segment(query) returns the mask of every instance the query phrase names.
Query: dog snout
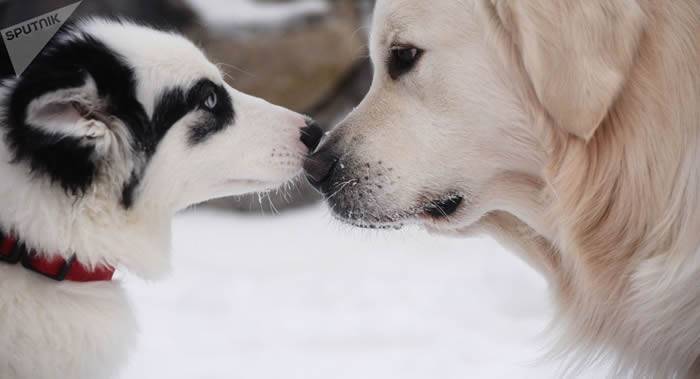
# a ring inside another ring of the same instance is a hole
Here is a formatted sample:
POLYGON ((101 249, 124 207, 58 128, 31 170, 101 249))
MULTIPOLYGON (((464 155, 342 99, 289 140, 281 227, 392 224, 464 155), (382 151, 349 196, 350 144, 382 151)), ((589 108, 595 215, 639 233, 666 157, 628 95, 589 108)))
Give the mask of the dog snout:
POLYGON ((323 130, 321 128, 316 121, 311 119, 307 119, 306 126, 301 129, 301 140, 303 144, 307 147, 310 153, 314 152, 318 146, 324 134, 323 130))
POLYGON ((304 164, 304 171, 305 169, 307 179, 318 191, 323 192, 325 186, 332 176, 339 160, 338 156, 332 152, 332 150, 325 148, 321 148, 320 150, 307 158, 304 164))

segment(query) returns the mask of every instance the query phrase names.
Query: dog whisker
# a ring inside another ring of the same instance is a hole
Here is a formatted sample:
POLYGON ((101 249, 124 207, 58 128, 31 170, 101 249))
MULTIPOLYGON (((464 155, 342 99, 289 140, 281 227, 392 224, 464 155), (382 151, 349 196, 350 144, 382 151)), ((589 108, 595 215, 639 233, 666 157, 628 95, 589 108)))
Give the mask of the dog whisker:
POLYGON ((222 67, 231 68, 238 72, 242 73, 251 77, 256 77, 255 75, 243 69, 232 64, 222 62, 218 62, 217 64, 216 62, 216 66, 220 68, 222 67))

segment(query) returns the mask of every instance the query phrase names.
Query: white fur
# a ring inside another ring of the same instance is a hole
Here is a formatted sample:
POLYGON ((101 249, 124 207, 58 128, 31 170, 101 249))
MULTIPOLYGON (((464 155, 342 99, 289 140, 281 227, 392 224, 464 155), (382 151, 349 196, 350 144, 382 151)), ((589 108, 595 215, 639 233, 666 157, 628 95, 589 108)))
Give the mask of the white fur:
MULTIPOLYGON (((0 228, 20 235, 31 249, 67 257, 75 253, 79 261, 90 265, 109 264, 150 279, 161 277, 169 272, 171 218, 175 212, 192 204, 212 198, 272 189, 299 175, 306 148, 299 140, 301 128, 305 126, 305 117, 246 95, 226 86, 233 100, 236 116, 235 123, 199 145, 188 146, 186 128, 198 115, 190 113, 175 124, 161 142, 144 173, 132 207, 127 211, 120 203, 121 185, 138 162, 131 162, 131 152, 126 148, 129 136, 116 120, 108 130, 98 121, 83 123, 77 114, 61 120, 29 110, 32 124, 75 136, 85 135, 90 142, 102 144, 102 153, 110 154, 115 165, 107 170, 110 174, 100 179, 82 196, 72 196, 46 178, 30 172, 27 163, 11 163, 11 152, 5 143, 0 143, 0 228)), ((106 378, 115 376, 127 358, 129 349, 136 341, 136 323, 120 283, 56 283, 21 268, 0 263, 0 379, 81 378, 106 378)), ((203 77, 224 84, 222 73, 192 43, 177 35, 155 31, 135 25, 92 20, 79 25, 79 29, 102 41, 123 56, 136 73, 138 81, 138 100, 151 116, 159 92, 172 86, 185 86, 203 77)), ((88 81, 86 91, 60 91, 50 95, 69 99, 77 94, 94 93, 94 85, 88 81)), ((5 97, 14 84, 8 82, 0 95, 5 97)), ((31 103, 38 106, 51 99, 40 98, 31 103)), ((63 38, 83 38, 77 33, 63 38)), ((199 256, 207 252, 192 252, 199 256)))

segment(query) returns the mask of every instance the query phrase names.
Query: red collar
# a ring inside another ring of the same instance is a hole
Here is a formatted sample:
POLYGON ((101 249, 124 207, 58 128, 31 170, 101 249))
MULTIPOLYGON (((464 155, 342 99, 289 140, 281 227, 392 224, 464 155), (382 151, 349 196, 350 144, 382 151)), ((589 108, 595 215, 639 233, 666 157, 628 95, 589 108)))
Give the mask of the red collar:
POLYGON ((0 231, 0 263, 13 264, 21 263, 24 268, 42 275, 57 281, 91 282, 106 281, 112 280, 115 270, 112 266, 98 266, 94 268, 90 268, 77 260, 74 256, 67 260, 59 256, 46 256, 42 254, 38 254, 33 250, 27 251, 25 245, 12 236, 6 236, 0 231))

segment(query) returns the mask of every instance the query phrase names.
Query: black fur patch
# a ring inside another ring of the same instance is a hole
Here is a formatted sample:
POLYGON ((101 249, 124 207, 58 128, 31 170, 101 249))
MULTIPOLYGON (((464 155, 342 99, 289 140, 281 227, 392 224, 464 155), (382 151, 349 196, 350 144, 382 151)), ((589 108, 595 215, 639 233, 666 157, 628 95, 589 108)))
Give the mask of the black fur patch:
POLYGON ((235 115, 231 99, 227 91, 223 86, 215 84, 209 80, 203 79, 193 85, 187 92, 180 88, 174 88, 166 91, 161 95, 154 111, 153 122, 155 130, 160 131, 163 135, 175 123, 187 114, 196 110, 200 110, 202 114, 199 122, 190 127, 188 139, 190 144, 195 145, 203 142, 211 136, 234 122, 235 115), (211 94, 215 94, 217 101, 216 105, 212 110, 203 105, 211 94))
POLYGON ((202 80, 195 85, 190 91, 187 102, 191 105, 197 104, 202 109, 206 110, 208 114, 204 120, 190 129, 189 138, 190 144, 194 145, 203 142, 211 136, 222 130, 228 125, 234 124, 235 115, 232 100, 227 91, 223 86, 217 85, 207 80, 202 80), (217 104, 212 110, 202 106, 211 93, 215 94, 218 100, 217 104))
POLYGON ((133 205, 134 199, 134 193, 137 187, 141 180, 141 178, 136 172, 132 172, 132 174, 128 181, 123 185, 122 192, 121 203, 124 208, 129 209, 133 205))
POLYGON ((123 121, 134 137, 136 151, 145 150, 143 142, 148 139, 150 123, 142 106, 136 99, 134 74, 122 57, 99 41, 87 35, 80 38, 60 42, 60 36, 67 32, 75 32, 71 26, 65 26, 29 67, 18 80, 9 97, 5 99, 6 119, 0 124, 7 129, 6 141, 14 152, 14 162, 28 162, 33 172, 47 175, 69 192, 76 194, 84 192, 99 174, 102 166, 92 147, 75 138, 60 138, 26 124, 27 107, 32 100, 57 90, 79 87, 84 85, 88 75, 94 79, 100 97, 106 104, 105 112, 123 121))

